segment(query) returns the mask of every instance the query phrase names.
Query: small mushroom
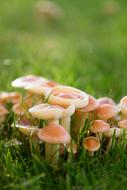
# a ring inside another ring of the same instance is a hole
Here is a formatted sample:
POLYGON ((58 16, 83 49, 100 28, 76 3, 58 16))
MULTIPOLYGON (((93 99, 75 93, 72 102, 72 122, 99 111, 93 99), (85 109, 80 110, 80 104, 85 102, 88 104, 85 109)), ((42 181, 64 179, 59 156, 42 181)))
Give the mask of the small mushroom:
POLYGON ((127 119, 127 96, 124 96, 120 101, 120 111, 121 111, 123 115, 124 116, 122 117, 127 119))
POLYGON ((91 132, 97 134, 97 136, 99 136, 100 141, 102 138, 102 133, 105 132, 110 129, 110 125, 102 120, 96 120, 94 121, 93 122, 90 128, 90 130, 91 132))
POLYGON ((9 102, 13 103, 11 104, 16 104, 20 102, 21 98, 21 95, 19 93, 15 92, 1 92, 0 95, 0 102, 1 104, 5 104, 9 102))
POLYGON ((108 104, 104 104, 100 105, 96 110, 96 113, 98 117, 99 118, 103 120, 107 120, 112 118, 113 117, 117 114, 117 110, 116 106, 108 104))
POLYGON ((38 135, 39 139, 45 142, 45 157, 48 162, 54 165, 56 165, 58 162, 59 156, 59 152, 60 144, 65 144, 70 143, 71 138, 69 134, 61 125, 55 124, 50 124, 45 127, 41 129, 39 129, 38 135))
POLYGON ((84 139, 82 144, 85 149, 89 151, 90 155, 93 156, 95 151, 97 151, 100 147, 100 142, 98 138, 93 136, 90 136, 84 139))
POLYGON ((119 121, 117 124, 120 128, 127 129, 127 120, 121 120, 123 121, 119 121))
POLYGON ((113 146, 114 146, 113 143, 114 138, 119 138, 124 135, 124 130, 121 128, 115 127, 113 127, 111 128, 105 132, 104 131, 103 135, 108 138, 108 143, 106 148, 106 152, 110 150, 112 145, 113 146))
POLYGON ((108 97, 100 97, 102 98, 98 98, 98 100, 97 100, 99 104, 99 105, 108 104, 115 106, 116 104, 113 99, 112 99, 108 97))

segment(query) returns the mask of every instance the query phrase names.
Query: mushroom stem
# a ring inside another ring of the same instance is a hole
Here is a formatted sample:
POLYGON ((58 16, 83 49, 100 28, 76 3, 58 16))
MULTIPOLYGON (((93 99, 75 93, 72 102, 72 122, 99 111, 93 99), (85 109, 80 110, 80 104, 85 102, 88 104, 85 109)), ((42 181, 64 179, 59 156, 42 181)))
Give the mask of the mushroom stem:
POLYGON ((83 113, 85 112, 80 111, 76 111, 73 118, 73 122, 72 133, 75 139, 76 138, 78 137, 78 134, 81 128, 82 129, 83 128, 86 120, 87 114, 83 113))
POLYGON ((59 144, 55 144, 45 143, 45 157, 48 162, 52 164, 58 164, 59 155, 59 151, 60 145, 59 144))
POLYGON ((52 119, 54 120, 50 120, 49 119, 48 124, 59 124, 59 120, 57 118, 56 120, 52 119))
POLYGON ((68 117, 61 118, 60 123, 67 131, 70 135, 70 129, 71 117, 70 116, 68 117))

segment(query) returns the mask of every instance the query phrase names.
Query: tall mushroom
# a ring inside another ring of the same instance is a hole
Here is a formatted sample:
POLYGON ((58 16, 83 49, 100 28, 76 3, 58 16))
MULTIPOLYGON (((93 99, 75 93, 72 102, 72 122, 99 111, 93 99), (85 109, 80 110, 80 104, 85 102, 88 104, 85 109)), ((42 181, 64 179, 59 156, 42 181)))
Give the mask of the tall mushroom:
POLYGON ((92 96, 89 95, 88 98, 88 102, 87 106, 85 106, 82 108, 76 110, 75 115, 75 127, 73 128, 73 132, 75 135, 76 136, 77 136, 80 130, 81 129, 83 128, 87 117, 88 118, 90 119, 90 115, 88 114, 95 112, 93 111, 97 109, 99 105, 97 100, 92 96))
MULTIPOLYGON (((51 91, 51 93, 48 99, 48 101, 50 104, 57 105, 61 106, 65 108, 69 107, 70 105, 74 105, 75 109, 76 110, 85 106, 88 104, 88 95, 84 92, 78 89, 72 87, 66 86, 58 86, 54 87, 51 91)), ((68 122, 68 127, 70 124, 70 119, 66 122, 68 122)), ((65 120, 64 121, 65 123, 65 120)))
POLYGON ((78 89, 72 87, 66 86, 64 86, 60 85, 62 86, 57 86, 53 88, 52 87, 51 93, 48 99, 48 101, 50 104, 57 105, 64 107, 67 107, 73 104, 77 110, 77 108, 81 108, 87 105, 88 103, 88 95, 84 92, 78 89))
POLYGON ((62 112, 64 108, 63 108, 59 106, 54 106, 44 103, 45 104, 41 104, 33 107, 29 109, 29 111, 31 114, 33 116, 39 119, 47 120, 49 124, 50 123, 59 124, 59 119, 61 118, 62 114, 62 112))
POLYGON ((45 157, 48 162, 54 165, 58 163, 59 156, 59 152, 60 144, 65 144, 70 143, 71 138, 69 134, 61 125, 55 124, 50 124, 45 127, 41 129, 39 129, 38 135, 39 139, 45 142, 45 157))

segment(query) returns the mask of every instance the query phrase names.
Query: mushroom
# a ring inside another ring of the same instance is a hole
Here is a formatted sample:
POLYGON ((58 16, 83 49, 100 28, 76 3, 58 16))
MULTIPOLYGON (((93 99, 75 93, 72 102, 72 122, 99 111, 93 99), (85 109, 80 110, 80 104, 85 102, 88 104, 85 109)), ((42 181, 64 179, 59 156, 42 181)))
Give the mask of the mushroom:
POLYGON ((5 104, 9 102, 13 103, 11 104, 16 104, 16 103, 20 102, 21 98, 21 95, 19 93, 15 92, 1 92, 0 95, 0 102, 1 104, 5 104))
POLYGON ((37 1, 36 7, 36 11, 39 17, 39 18, 43 18, 47 19, 51 21, 54 21, 60 19, 63 15, 63 11, 56 3, 49 1, 39 1, 38 3, 37 1))
POLYGON ((102 133, 105 132, 110 129, 110 125, 102 120, 96 120, 94 121, 93 122, 90 128, 90 130, 91 132, 97 134, 97 136, 99 136, 100 141, 102 138, 102 133))
POLYGON ((77 109, 75 113, 75 127, 73 127, 73 133, 77 136, 79 132, 79 130, 83 128, 87 117, 90 121, 90 116, 89 114, 93 112, 95 110, 96 110, 99 105, 97 100, 92 96, 89 95, 88 104, 82 108, 77 109))
POLYGON ((102 98, 98 98, 97 100, 99 104, 100 105, 107 104, 114 105, 115 107, 116 104, 113 99, 112 99, 108 97, 100 97, 102 98))
POLYGON ((100 147, 100 142, 98 138, 93 136, 88 136, 90 137, 85 138, 83 141, 82 145, 85 149, 89 151, 90 155, 93 156, 95 151, 97 151, 100 147))
POLYGON ((36 126, 25 125, 17 124, 13 124, 12 127, 14 127, 18 128, 20 132, 21 132, 25 135, 29 137, 29 136, 33 135, 31 136, 37 136, 37 135, 39 128, 36 126))
POLYGON ((127 119, 127 96, 124 96, 120 101, 120 111, 122 112, 123 118, 123 119, 127 119))
POLYGON ((46 80, 41 84, 35 84, 37 83, 33 84, 30 84, 25 87, 25 91, 26 90, 32 93, 32 94, 36 94, 36 95, 40 96, 44 95, 46 99, 48 97, 51 91, 51 89, 57 85, 58 85, 58 84, 52 81, 46 80))
POLYGON ((23 116, 24 115, 26 110, 24 109, 23 105, 22 105, 18 103, 18 104, 13 105, 12 110, 15 114, 19 116, 23 116))
POLYGON ((38 148, 39 150, 38 144, 38 140, 39 140, 37 136, 37 135, 39 128, 36 126, 32 126, 28 125, 18 124, 19 123, 15 124, 13 123, 11 126, 15 128, 15 127, 18 128, 19 131, 23 134, 29 138, 29 143, 31 152, 33 153, 34 150, 34 152, 36 151, 38 152, 39 151, 38 148))
POLYGON ((54 106, 44 103, 33 107, 29 109, 29 111, 31 114, 33 116, 39 119, 47 120, 49 124, 50 123, 59 124, 59 119, 60 119, 62 115, 62 111, 65 109, 59 106, 54 106))
POLYGON ((118 112, 116 106, 108 104, 103 104, 99 106, 96 110, 97 111, 95 111, 98 117, 99 118, 103 120, 107 120, 113 118, 117 113, 118 112))
POLYGON ((23 76, 19 78, 15 79, 17 80, 12 81, 12 83, 11 83, 13 87, 22 88, 24 88, 29 85, 34 84, 41 84, 45 81, 46 81, 48 80, 44 78, 39 76, 31 75, 26 75, 28 76, 23 76))
MULTIPOLYGON (((50 104, 62 106, 62 107, 66 108, 71 105, 74 105, 75 109, 81 108, 87 105, 88 103, 88 95, 84 92, 78 89, 72 87, 66 86, 58 86, 54 87, 51 91, 51 93, 48 99, 48 101, 50 104)), ((70 122, 71 121, 68 121, 68 127, 70 122)))
POLYGON ((109 151, 112 146, 114 146, 113 143, 114 138, 119 138, 124 135, 124 130, 121 128, 115 127, 113 127, 111 128, 105 132, 104 131, 103 135, 108 138, 108 142, 106 150, 106 152, 109 151))
POLYGON ((65 144, 70 143, 71 138, 69 134, 61 125, 55 124, 50 124, 45 127, 41 129, 39 129, 38 135, 39 139, 45 142, 45 157, 48 162, 54 165, 58 163, 59 156, 59 152, 60 144, 65 144))
POLYGON ((127 120, 124 120, 120 121, 117 123, 120 128, 127 129, 127 120))
POLYGON ((67 107, 73 104, 77 110, 77 108, 81 108, 87 105, 88 103, 88 95, 84 92, 78 89, 72 87, 66 86, 64 86, 60 85, 62 86, 57 86, 53 88, 52 87, 51 93, 48 99, 48 101, 50 104, 57 105, 64 107, 67 107))

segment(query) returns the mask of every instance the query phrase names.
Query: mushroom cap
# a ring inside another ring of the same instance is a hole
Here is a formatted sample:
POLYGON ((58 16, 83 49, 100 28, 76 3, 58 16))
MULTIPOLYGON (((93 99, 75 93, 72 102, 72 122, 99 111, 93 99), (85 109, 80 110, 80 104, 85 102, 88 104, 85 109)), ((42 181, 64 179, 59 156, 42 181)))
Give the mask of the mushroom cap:
POLYGON ((111 118, 116 115, 117 111, 117 110, 116 106, 115 106, 108 104, 103 104, 99 106, 96 111, 97 116, 101 119, 106 120, 111 118))
POLYGON ((125 96, 120 100, 120 104, 121 112, 126 115, 127 115, 127 96, 125 96))
POLYGON ((90 136, 88 137, 83 140, 83 147, 89 151, 92 152, 97 151, 100 147, 100 142, 98 138, 93 136, 90 136))
POLYGON ((26 111, 23 106, 24 105, 22 105, 18 103, 18 104, 13 105, 12 110, 16 115, 20 115, 20 116, 25 114, 25 110, 26 111))
POLYGON ((98 108, 99 104, 97 100, 92 96, 89 95, 88 99, 89 97, 88 101, 88 104, 84 107, 80 109, 81 111, 85 112, 89 112, 93 111, 98 108))
POLYGON ((78 89, 71 87, 67 86, 64 86, 60 85, 62 86, 57 86, 53 88, 52 87, 51 95, 49 97, 48 101, 50 104, 57 105, 64 107, 67 107, 73 104, 75 107, 76 108, 81 108, 87 105, 88 103, 88 95, 84 92, 78 89))
POLYGON ((8 114, 8 111, 4 106, 0 105, 0 116, 4 116, 8 114))
POLYGON ((123 121, 119 121, 118 124, 119 127, 125 129, 127 129, 127 120, 121 120, 123 121))
POLYGON ((105 135, 103 136, 110 138, 114 136, 117 138, 122 136, 124 134, 124 130, 121 128, 113 127, 111 128, 102 134, 105 135))
POLYGON ((5 104, 3 103, 12 102, 14 104, 18 103, 21 99, 21 95, 19 93, 15 92, 1 92, 0 95, 0 103, 5 104))
POLYGON ((55 144, 65 144, 70 142, 71 138, 69 134, 61 125, 55 124, 50 124, 45 127, 41 129, 39 129, 38 135, 39 139, 45 141, 46 143, 55 144))
POLYGON ((13 87, 22 88, 23 88, 31 84, 37 84, 37 85, 45 83, 43 82, 48 80, 44 78, 39 76, 31 75, 26 75, 28 76, 23 76, 19 78, 15 79, 17 80, 12 81, 12 83, 11 83, 13 87))
POLYGON ((33 93, 34 94, 40 95, 44 95, 48 96, 50 93, 51 89, 57 85, 58 85, 58 84, 54 82, 49 80, 44 80, 42 84, 35 84, 37 83, 33 84, 30 84, 25 87, 25 91, 26 90, 33 93))
POLYGON ((31 114, 33 116, 39 119, 50 120, 55 119, 59 119, 62 115, 62 110, 63 112, 64 108, 58 106, 54 106, 47 104, 43 103, 45 104, 41 104, 33 107, 29 109, 29 111, 31 114))
POLYGON ((34 94, 39 95, 44 95, 48 96, 50 94, 51 88, 42 86, 40 85, 32 84, 27 86, 24 88, 24 89, 34 94))
POLYGON ((17 125, 12 125, 12 127, 15 127, 19 129, 19 131, 23 133, 24 135, 28 136, 32 135, 30 136, 37 136, 37 135, 39 128, 37 126, 33 126, 25 125, 15 124, 17 125))
POLYGON ((113 99, 112 99, 108 97, 100 97, 102 98, 98 98, 98 100, 97 100, 99 104, 99 105, 108 104, 116 106, 114 105, 116 105, 113 99))
POLYGON ((110 125, 102 120, 96 120, 94 121, 93 122, 93 123, 90 128, 90 131, 94 133, 104 132, 108 130, 110 127, 110 125))

